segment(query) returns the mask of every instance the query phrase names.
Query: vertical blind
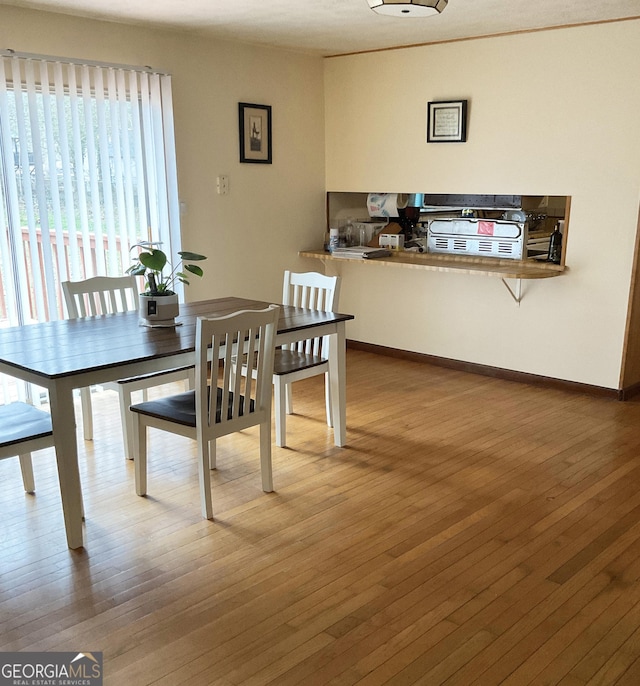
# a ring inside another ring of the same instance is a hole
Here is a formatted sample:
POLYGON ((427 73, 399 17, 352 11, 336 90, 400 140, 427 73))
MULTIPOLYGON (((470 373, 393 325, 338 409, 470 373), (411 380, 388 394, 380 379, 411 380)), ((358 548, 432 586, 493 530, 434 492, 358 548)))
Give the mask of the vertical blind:
MULTIPOLYGON (((179 210, 170 76, 149 69, 115 65, 87 64, 57 58, 8 54, 0 58, 0 326, 27 325, 32 322, 54 320, 65 316, 60 284, 66 280, 77 280, 99 275, 120 276, 131 263, 131 247, 142 240, 162 241, 164 251, 175 256, 180 249, 179 210)), ((26 388, 2 376, 0 403, 25 396, 26 388)))

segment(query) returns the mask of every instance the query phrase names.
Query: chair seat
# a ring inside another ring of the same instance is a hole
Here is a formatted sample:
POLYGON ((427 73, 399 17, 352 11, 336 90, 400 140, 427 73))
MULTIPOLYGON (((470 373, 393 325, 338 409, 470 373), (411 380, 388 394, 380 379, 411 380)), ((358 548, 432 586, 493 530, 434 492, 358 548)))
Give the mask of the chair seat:
POLYGON ((193 368, 193 366, 187 366, 183 367, 177 368, 136 376, 128 377, 124 379, 120 379, 112 383, 122 385, 136 383, 142 381, 150 380, 152 381, 158 379, 158 382, 152 385, 160 385, 162 376, 170 376, 182 373, 182 378, 184 378, 184 374, 193 368))
POLYGON ((274 360, 274 375, 284 375, 322 365, 327 363, 327 359, 323 357, 291 350, 276 349, 274 360))
MULTIPOLYGON (((196 428, 196 413, 195 390, 182 393, 129 406, 131 411, 160 419, 165 419, 186 426, 196 428)), ((217 388, 216 416, 216 423, 221 423, 222 397, 223 393, 222 389, 217 388)), ((232 407, 233 403, 233 394, 230 392, 226 418, 231 419, 233 415, 232 407)), ((245 398, 241 394, 240 399, 239 415, 244 415, 244 406, 245 398)), ((252 399, 249 404, 249 412, 254 412, 254 402, 252 399)))
POLYGON ((28 440, 52 435, 52 426, 50 414, 24 402, 13 402, 7 405, 0 406, 0 448, 28 440))

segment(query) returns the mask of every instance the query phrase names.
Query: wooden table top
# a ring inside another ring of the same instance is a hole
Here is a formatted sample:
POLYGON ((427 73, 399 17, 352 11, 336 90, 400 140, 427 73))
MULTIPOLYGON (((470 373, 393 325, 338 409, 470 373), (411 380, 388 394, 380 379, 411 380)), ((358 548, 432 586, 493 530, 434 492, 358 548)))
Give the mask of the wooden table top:
MULTIPOLYGON (((169 328, 151 328, 140 325, 137 311, 71 320, 64 320, 0 329, 0 361, 11 367, 27 370, 48 379, 82 373, 92 369, 106 368, 195 351, 195 331, 197 318, 201 316, 222 316, 244 309, 263 309, 272 303, 235 297, 181 304, 177 326, 169 328)), ((330 323, 344 322, 353 319, 353 315, 315 311, 281 305, 278 334, 307 329, 330 323)))

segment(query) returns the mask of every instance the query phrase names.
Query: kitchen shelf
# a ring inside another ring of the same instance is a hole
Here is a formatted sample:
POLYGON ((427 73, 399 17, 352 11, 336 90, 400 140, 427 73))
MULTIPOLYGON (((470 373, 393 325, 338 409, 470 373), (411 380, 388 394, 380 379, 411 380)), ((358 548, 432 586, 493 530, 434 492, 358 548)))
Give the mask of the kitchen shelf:
POLYGON ((560 276, 566 268, 562 265, 531 260, 508 260, 496 258, 491 258, 399 251, 388 257, 376 258, 372 259, 336 257, 323 250, 308 250, 299 252, 299 256, 329 261, 371 264, 447 272, 458 272, 512 279, 535 279, 550 278, 560 276))
POLYGON ((523 297, 522 280, 553 278, 563 274, 565 270, 564 265, 528 260, 515 260, 457 255, 449 255, 403 251, 394 252, 387 257, 368 259, 359 257, 355 258, 335 257, 323 250, 299 251, 299 256, 321 260, 327 262, 345 262, 416 269, 423 269, 444 272, 455 272, 474 275, 480 275, 500 278, 515 302, 519 305, 523 297), (505 279, 512 279, 516 281, 514 290, 505 279))

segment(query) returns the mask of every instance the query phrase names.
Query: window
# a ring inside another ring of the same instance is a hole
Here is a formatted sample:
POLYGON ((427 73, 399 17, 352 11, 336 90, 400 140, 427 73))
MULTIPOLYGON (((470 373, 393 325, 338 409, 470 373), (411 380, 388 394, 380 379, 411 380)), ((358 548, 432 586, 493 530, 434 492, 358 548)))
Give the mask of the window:
MULTIPOLYGON (((143 240, 162 241, 165 252, 175 255, 180 248, 180 237, 170 76, 146 69, 113 65, 81 64, 55 58, 11 55, 0 58, 0 326, 15 326, 65 317, 60 282, 99 275, 121 275, 130 263, 130 247, 143 240)), ((24 396, 26 391, 13 380, 3 376, 0 382, 0 403, 24 396)))

